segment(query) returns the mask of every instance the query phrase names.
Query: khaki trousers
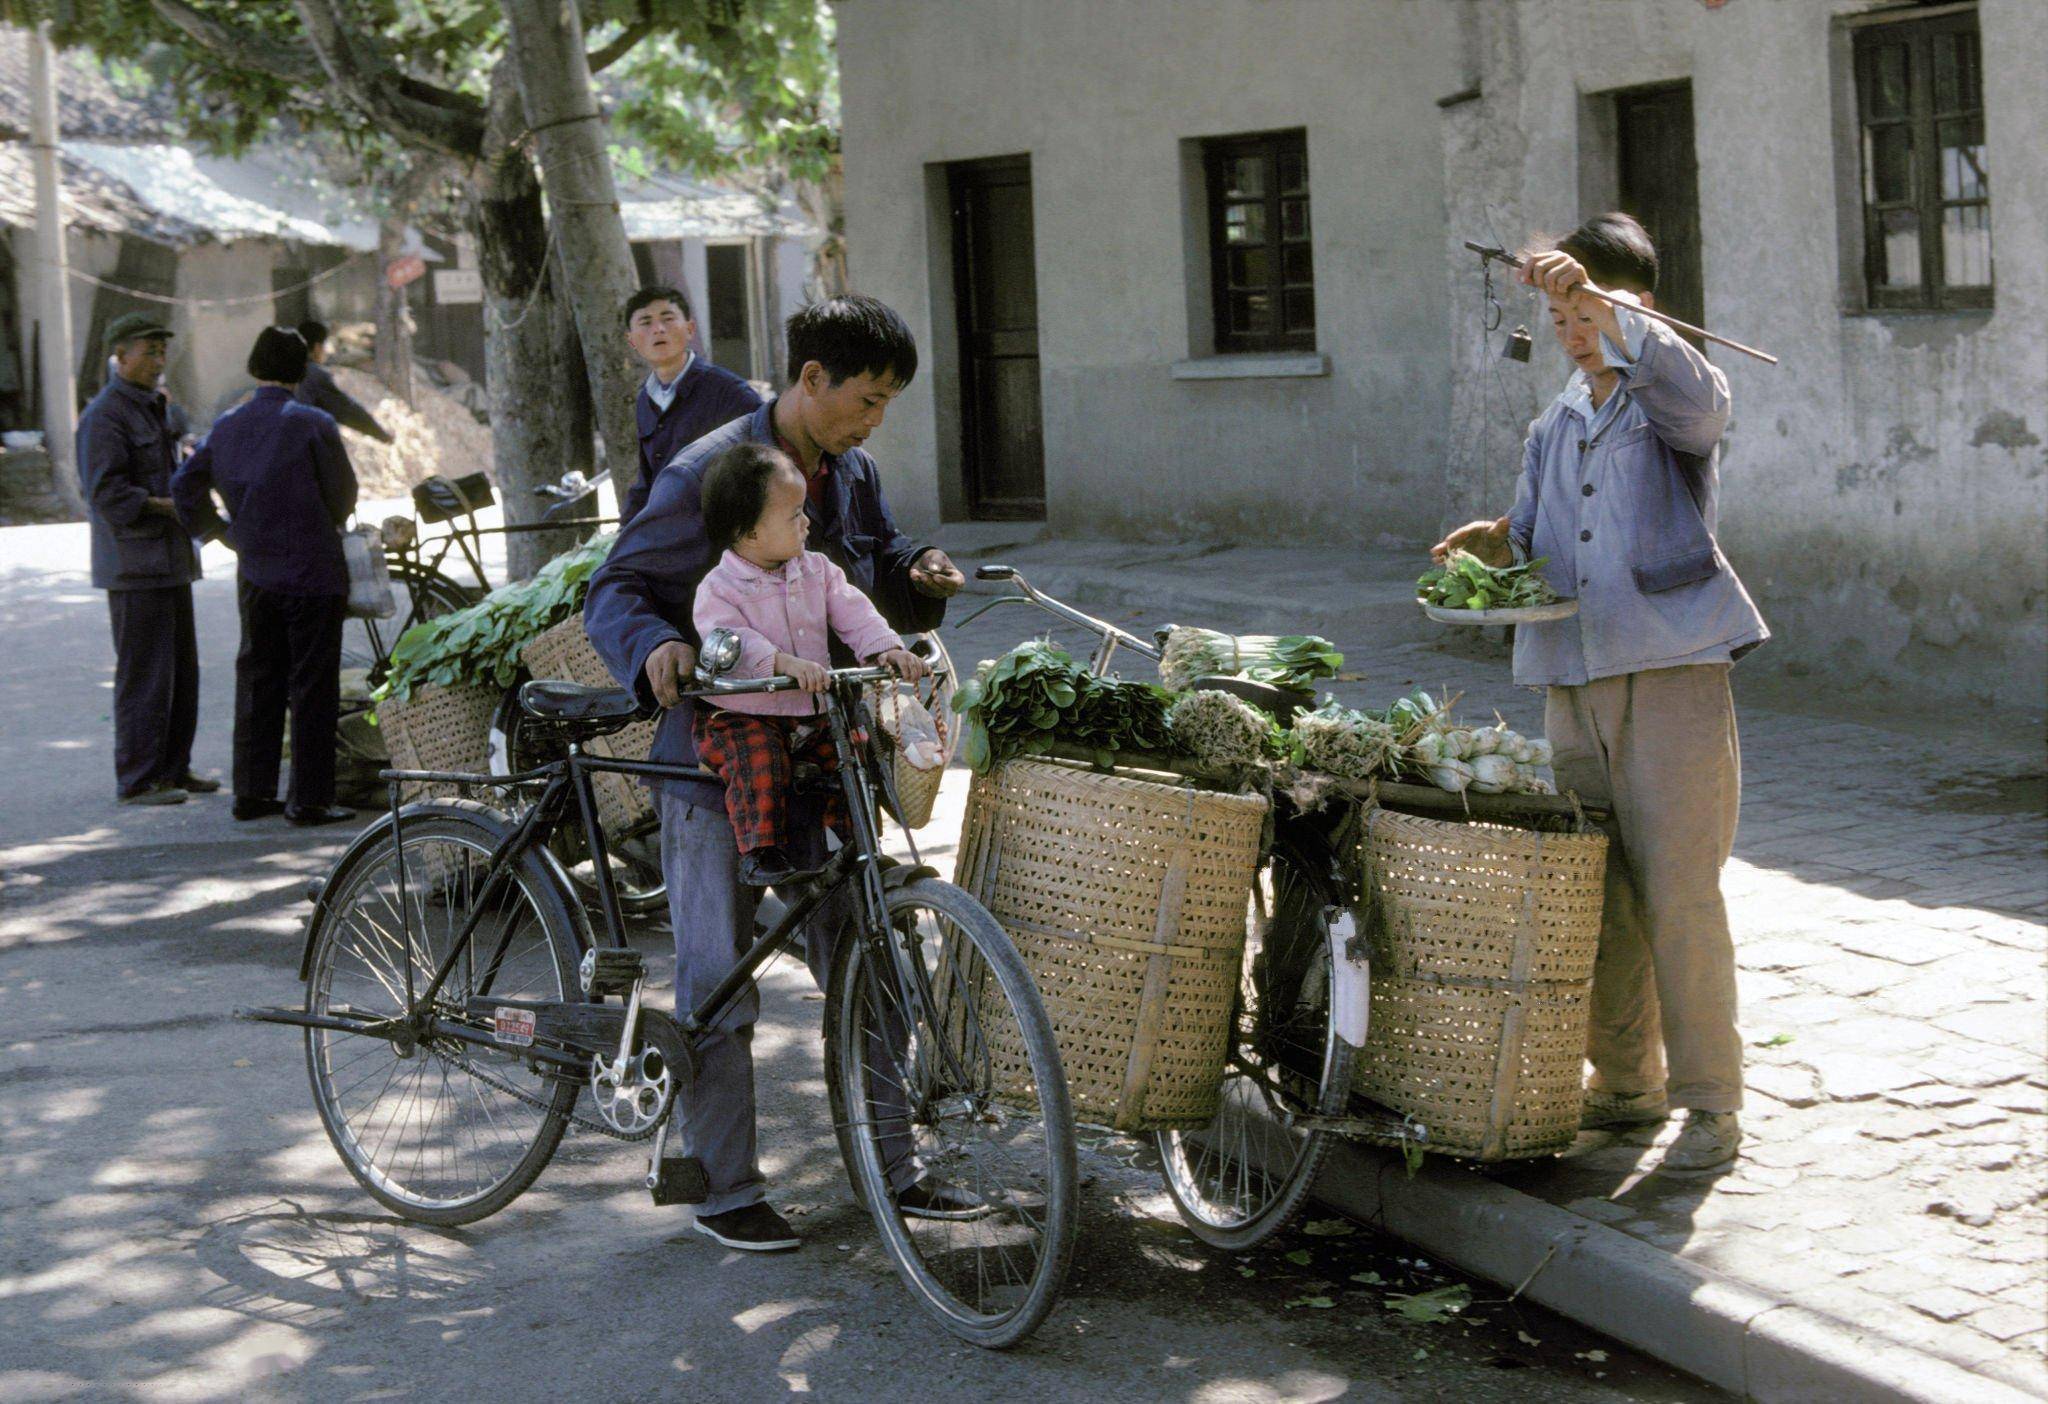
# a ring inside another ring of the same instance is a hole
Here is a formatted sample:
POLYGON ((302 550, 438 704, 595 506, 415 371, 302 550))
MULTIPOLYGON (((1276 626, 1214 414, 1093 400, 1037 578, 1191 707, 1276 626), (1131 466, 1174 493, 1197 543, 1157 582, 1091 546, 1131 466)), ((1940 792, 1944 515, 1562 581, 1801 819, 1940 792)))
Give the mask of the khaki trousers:
POLYGON ((1609 854, 1604 917, 1592 991, 1587 1051, 1595 1087, 1623 1094, 1665 1088, 1672 1106, 1729 1113, 1742 1105, 1742 1082, 1734 955, 1720 879, 1737 828, 1741 761, 1727 664, 1659 669, 1547 689, 1545 721, 1559 789, 1614 810, 1621 841, 1609 854))

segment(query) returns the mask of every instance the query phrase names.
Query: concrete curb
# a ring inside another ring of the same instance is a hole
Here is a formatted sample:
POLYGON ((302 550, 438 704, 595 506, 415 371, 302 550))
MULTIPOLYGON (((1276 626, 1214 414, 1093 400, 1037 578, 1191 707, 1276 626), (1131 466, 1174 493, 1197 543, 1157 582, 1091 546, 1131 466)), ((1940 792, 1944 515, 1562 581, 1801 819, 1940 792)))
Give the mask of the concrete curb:
POLYGON ((1315 1194, 1333 1207, 1376 1226, 1454 1265, 1511 1289, 1580 1323, 1743 1397, 1767 1404, 2038 1404, 2037 1397, 1940 1358, 1732 1279, 1462 1168, 1430 1162, 1410 1180, 1397 1153, 1341 1142, 1323 1169, 1315 1194))

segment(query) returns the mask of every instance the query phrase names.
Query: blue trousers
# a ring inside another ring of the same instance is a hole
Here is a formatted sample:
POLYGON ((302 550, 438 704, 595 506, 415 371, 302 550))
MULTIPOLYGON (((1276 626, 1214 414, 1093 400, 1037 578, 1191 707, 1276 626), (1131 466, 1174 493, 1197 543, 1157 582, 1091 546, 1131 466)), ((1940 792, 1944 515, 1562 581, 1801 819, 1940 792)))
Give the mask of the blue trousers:
MULTIPOLYGON (((659 793, 662 862, 676 949, 676 1008, 680 1017, 706 999, 753 941, 758 892, 737 880, 737 844, 721 798, 714 790, 694 803, 664 788, 659 793)), ((705 1166, 711 1194, 696 1212, 711 1216, 763 1201, 767 1182, 759 1167, 751 1042, 759 1011, 759 991, 751 982, 716 1028, 698 1042, 699 1070, 693 1083, 678 1089, 670 1153, 699 1157, 705 1166)), ((838 938, 850 916, 850 888, 824 906, 804 934, 804 958, 821 990, 826 986, 838 938)), ((801 867, 821 866, 827 858, 824 830, 810 804, 801 804, 793 811, 788 855, 801 867)), ((920 1176, 906 1123, 902 1131, 885 1137, 881 1152, 894 1190, 904 1190, 920 1176)), ((877 1039, 867 1058, 871 1067, 890 1069, 896 1061, 877 1039)))
POLYGON ((114 758, 118 793, 124 797, 182 777, 190 768, 199 704, 199 668, 191 586, 178 586, 107 591, 116 661, 113 714, 115 730, 114 758))

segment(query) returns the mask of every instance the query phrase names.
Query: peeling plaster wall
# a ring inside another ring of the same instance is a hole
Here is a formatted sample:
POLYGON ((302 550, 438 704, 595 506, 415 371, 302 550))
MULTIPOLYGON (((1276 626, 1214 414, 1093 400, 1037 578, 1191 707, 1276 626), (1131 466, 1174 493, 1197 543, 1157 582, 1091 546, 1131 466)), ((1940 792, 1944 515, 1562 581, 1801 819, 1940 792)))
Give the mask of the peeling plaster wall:
MULTIPOLYGON (((1692 0, 1643 0, 1624 9, 1595 0, 1481 3, 1466 22, 1467 60, 1486 96, 1444 115, 1453 249, 1490 200, 1504 237, 1569 227, 1580 214, 1589 94, 1688 77, 1694 91, 1707 323, 1783 358, 1778 368, 1718 350, 1736 401, 1723 459, 1722 543, 1779 635, 1749 666, 1777 667, 1839 687, 1884 682, 1915 692, 1958 687, 1985 699, 2039 710, 2048 686, 2048 166, 2038 134, 2048 127, 2048 35, 2035 0, 1984 0, 1980 9, 1995 258, 1995 308, 1987 314, 1867 314, 1844 307, 1854 249, 1853 155, 1838 181, 1839 142, 1852 140, 1853 105, 1845 105, 1847 47, 1834 18, 1873 7, 1853 0, 1790 4, 1740 0, 1710 12, 1692 0)), ((1536 361, 1528 368, 1483 359, 1473 329, 1456 333, 1453 443, 1486 442, 1497 455, 1509 436, 1481 413, 1489 393, 1494 421, 1515 419, 1551 395, 1565 373, 1539 321, 1536 361)), ((1454 463, 1451 520, 1506 499, 1500 467, 1454 463)), ((1453 296, 1464 324, 1476 324, 1474 259, 1460 250, 1451 256, 1453 296)))
POLYGON ((1444 355, 1443 178, 1435 100, 1456 85, 1458 5, 1317 0, 1209 0, 1197 6, 1142 0, 855 0, 834 7, 839 19, 851 284, 898 307, 918 337, 925 367, 874 441, 897 514, 920 526, 960 514, 959 398, 943 163, 1028 153, 1032 166, 1048 520, 1060 532, 1148 538, 1347 542, 1391 532, 1418 539, 1434 528, 1450 408, 1444 355), (1331 359, 1326 377, 1177 381, 1171 371, 1206 335, 1191 323, 1183 141, 1297 126, 1308 130, 1319 349, 1331 359))

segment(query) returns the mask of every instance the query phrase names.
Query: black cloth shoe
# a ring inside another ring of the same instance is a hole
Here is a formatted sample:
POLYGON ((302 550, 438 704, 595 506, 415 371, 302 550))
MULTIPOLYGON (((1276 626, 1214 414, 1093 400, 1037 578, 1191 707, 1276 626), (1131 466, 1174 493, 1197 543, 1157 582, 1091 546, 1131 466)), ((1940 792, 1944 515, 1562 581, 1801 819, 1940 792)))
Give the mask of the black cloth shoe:
POLYGON ((712 1215, 697 1214, 694 1228, 728 1248, 751 1252, 785 1251, 799 1247, 801 1240, 788 1222, 770 1206, 764 1202, 712 1215))
POLYGON ((905 1216, 924 1219, 958 1221, 976 1220, 994 1212, 994 1207, 981 1197, 969 1191, 942 1181, 928 1178, 915 1183, 897 1195, 898 1208, 905 1216))
POLYGON ((282 814, 285 810, 285 803, 273 798, 235 796, 231 813, 234 820, 246 822, 282 814))
POLYGON ((157 783, 135 792, 117 795, 117 802, 122 805, 135 806, 160 806, 185 803, 189 797, 185 789, 166 783, 157 783))
POLYGON ((800 885, 815 877, 818 870, 798 869, 783 849, 771 846, 740 854, 737 873, 740 882, 746 886, 787 888, 800 885))
POLYGON ((295 826, 311 827, 349 821, 356 817, 354 810, 331 805, 319 807, 306 807, 287 805, 283 810, 286 821, 295 826))
POLYGON ((222 787, 220 779, 200 775, 187 769, 176 781, 177 786, 192 794, 210 794, 218 792, 222 787))

